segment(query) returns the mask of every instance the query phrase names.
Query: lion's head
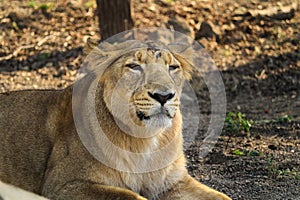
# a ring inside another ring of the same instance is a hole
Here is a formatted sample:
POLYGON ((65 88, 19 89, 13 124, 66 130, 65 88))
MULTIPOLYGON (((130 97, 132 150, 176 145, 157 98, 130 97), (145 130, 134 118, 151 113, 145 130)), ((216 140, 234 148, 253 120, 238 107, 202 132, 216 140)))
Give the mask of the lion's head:
POLYGON ((165 47, 152 42, 147 42, 144 46, 130 50, 117 56, 105 70, 99 82, 103 91, 103 98, 108 109, 112 114, 118 125, 131 132, 131 134, 144 132, 146 138, 157 133, 159 131, 171 127, 174 118, 178 117, 181 118, 179 109, 180 101, 180 97, 185 79, 190 79, 190 74, 192 67, 184 58, 165 47))

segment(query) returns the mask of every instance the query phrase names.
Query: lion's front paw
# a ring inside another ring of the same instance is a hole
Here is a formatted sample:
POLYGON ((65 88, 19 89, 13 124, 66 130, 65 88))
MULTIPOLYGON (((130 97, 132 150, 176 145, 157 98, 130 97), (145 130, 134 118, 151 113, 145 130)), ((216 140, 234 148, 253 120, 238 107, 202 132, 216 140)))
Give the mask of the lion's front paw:
POLYGON ((215 195, 216 196, 210 199, 213 200, 231 200, 231 198, 230 198, 226 195, 222 193, 219 193, 219 192, 215 195))
POLYGON ((136 200, 147 200, 147 199, 141 196, 136 200))
POLYGON ((116 200, 147 200, 147 199, 141 196, 137 195, 136 196, 126 197, 122 196, 124 197, 118 197, 114 199, 116 200))

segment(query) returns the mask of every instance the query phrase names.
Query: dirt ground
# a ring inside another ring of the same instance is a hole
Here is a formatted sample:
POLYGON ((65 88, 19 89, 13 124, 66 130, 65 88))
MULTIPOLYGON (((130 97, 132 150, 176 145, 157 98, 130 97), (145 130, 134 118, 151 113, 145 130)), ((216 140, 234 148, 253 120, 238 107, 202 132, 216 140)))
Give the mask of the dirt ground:
MULTIPOLYGON (((199 137, 186 149, 189 170, 192 175, 202 182, 227 194, 234 199, 245 200, 249 199, 300 200, 300 27, 299 0, 291 0, 211 1, 135 0, 133 6, 135 27, 164 26, 176 23, 202 44, 212 56, 223 77, 226 90, 228 112, 242 112, 252 125, 249 132, 232 130, 226 125, 213 151, 203 159, 198 158, 201 141, 201 133, 205 132, 210 114, 210 103, 205 88, 196 88, 202 113, 207 116, 207 122, 200 122, 199 137)), ((99 38, 98 22, 95 16, 95 1, 74 1, 70 0, 44 1, 16 1, 0 0, 0 92, 33 88, 52 88, 59 89, 64 88, 72 83, 83 59, 82 49, 88 37, 99 38)))

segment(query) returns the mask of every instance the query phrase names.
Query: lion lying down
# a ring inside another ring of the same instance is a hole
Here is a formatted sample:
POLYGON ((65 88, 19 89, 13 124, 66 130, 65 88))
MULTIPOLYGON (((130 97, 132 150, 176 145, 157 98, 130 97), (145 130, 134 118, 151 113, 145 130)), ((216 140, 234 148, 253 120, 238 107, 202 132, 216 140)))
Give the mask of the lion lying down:
MULTIPOLYGON (((105 136, 117 147, 130 152, 139 153, 143 156, 138 163, 134 162, 128 157, 113 153, 114 149, 99 148, 99 154, 103 157, 125 166, 126 170, 124 171, 106 165, 94 158, 80 140, 74 121, 74 104, 72 109, 72 93, 74 86, 69 87, 61 91, 49 90, 33 90, 12 92, 0 94, 0 180, 54 200, 63 199, 81 200, 118 199, 146 199, 223 200, 231 198, 198 182, 189 175, 185 167, 186 163, 183 153, 183 142, 181 130, 182 122, 179 106, 179 100, 184 81, 190 78, 190 74, 193 69, 180 55, 150 43, 145 43, 148 47, 129 52, 115 59, 99 78, 95 95, 95 112, 105 136), (166 147, 170 142, 172 152, 165 152, 163 157, 152 157, 146 152, 154 152, 166 147), (173 161, 152 171, 146 168, 166 159, 173 161), (128 134, 117 125, 116 121, 127 126, 134 135, 128 134), (126 114, 125 104, 129 104, 129 118, 126 114), (144 172, 133 173, 134 169, 145 169, 144 172), (116 108, 112 107, 112 99, 116 108), (144 137, 137 137, 140 133, 144 137), (127 172, 132 168, 133 172, 127 172), (134 126, 130 125, 134 122, 134 126)), ((101 57, 101 51, 94 51, 94 55, 101 57)))

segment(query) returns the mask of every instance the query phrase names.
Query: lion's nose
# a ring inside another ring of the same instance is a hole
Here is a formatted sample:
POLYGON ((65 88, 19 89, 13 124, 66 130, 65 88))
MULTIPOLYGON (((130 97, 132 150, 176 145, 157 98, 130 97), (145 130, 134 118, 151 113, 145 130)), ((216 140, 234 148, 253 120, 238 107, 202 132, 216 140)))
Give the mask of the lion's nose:
POLYGON ((173 93, 152 93, 148 92, 148 95, 152 98, 159 102, 162 106, 169 100, 173 98, 176 95, 173 93))

